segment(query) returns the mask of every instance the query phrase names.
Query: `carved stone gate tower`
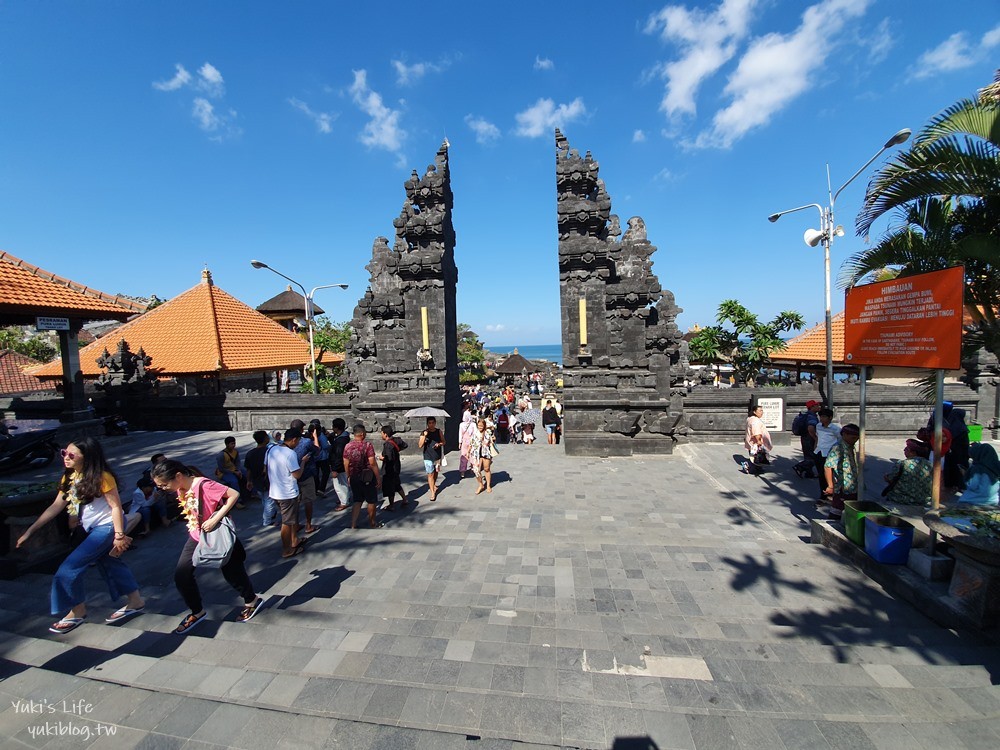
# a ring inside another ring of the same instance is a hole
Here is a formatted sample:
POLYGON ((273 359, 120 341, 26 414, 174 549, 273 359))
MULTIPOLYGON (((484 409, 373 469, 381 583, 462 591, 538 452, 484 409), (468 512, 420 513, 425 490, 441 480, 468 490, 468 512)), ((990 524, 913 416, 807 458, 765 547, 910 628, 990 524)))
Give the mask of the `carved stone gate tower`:
POLYGON ((352 338, 345 359, 350 381, 359 387, 351 406, 370 431, 387 424, 398 430, 423 428, 423 418, 408 424, 403 414, 413 407, 434 406, 446 410, 452 416, 444 425, 449 448, 455 447, 461 411, 457 356, 456 288, 458 273, 454 258, 455 234, 452 222, 453 203, 446 141, 422 177, 415 170, 405 183, 406 199, 399 217, 393 221, 396 236, 392 248, 384 236, 374 241, 371 261, 366 267, 370 274, 369 288, 354 310, 352 338))
POLYGON ((630 218, 623 237, 618 217, 611 213, 611 199, 598 175, 599 166, 588 151, 582 158, 557 128, 556 137, 557 216, 564 374, 565 448, 569 455, 619 455, 669 453, 688 431, 683 409, 683 378, 688 369, 686 344, 675 322, 679 311, 672 293, 662 289, 652 269, 651 255, 657 250, 647 239, 645 225, 640 217, 630 218))

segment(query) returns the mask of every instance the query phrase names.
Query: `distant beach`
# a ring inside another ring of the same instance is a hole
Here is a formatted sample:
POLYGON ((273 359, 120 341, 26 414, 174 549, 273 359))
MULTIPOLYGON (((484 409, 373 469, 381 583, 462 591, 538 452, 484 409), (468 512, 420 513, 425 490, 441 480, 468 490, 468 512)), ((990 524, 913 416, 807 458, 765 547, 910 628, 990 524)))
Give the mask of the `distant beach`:
POLYGON ((487 346, 486 348, 490 351, 497 354, 511 354, 516 347, 519 354, 530 360, 545 360, 562 366, 562 344, 552 344, 550 345, 542 345, 512 346, 508 347, 498 346, 487 346))

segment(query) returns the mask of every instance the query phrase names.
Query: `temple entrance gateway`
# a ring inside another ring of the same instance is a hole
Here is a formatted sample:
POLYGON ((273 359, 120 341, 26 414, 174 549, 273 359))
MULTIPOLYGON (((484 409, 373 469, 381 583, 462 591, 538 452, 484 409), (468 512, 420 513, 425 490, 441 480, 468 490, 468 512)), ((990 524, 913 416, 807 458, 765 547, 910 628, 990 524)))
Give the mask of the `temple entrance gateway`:
POLYGON ((445 141, 422 177, 415 170, 405 183, 406 199, 398 218, 394 220, 395 238, 392 248, 385 237, 376 237, 372 250, 369 287, 355 309, 351 323, 353 331, 344 362, 351 382, 359 387, 351 409, 371 431, 386 424, 398 431, 422 428, 422 420, 410 424, 404 414, 412 408, 428 405, 446 410, 450 416, 444 425, 448 449, 456 449, 461 407, 457 354, 456 290, 458 273, 454 258, 455 236, 451 215, 453 204, 448 158, 448 145, 445 141))
POLYGON ((674 444, 686 436, 688 427, 683 408, 683 379, 688 370, 687 347, 675 322, 680 311, 671 292, 663 289, 652 269, 651 255, 657 250, 648 240, 642 217, 631 217, 623 236, 619 217, 611 212, 611 199, 598 175, 600 167, 588 151, 584 157, 570 147, 567 138, 556 128, 556 173, 559 271, 560 277, 565 422, 564 445, 568 455, 671 454, 674 444))

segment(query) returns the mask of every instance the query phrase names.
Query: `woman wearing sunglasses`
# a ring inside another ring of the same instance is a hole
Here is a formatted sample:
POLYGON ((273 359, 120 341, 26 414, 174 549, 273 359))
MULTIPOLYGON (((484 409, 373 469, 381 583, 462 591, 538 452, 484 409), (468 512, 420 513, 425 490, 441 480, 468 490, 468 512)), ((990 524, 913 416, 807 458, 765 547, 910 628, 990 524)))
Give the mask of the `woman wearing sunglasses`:
POLYGON ((85 436, 61 451, 65 469, 54 501, 24 533, 17 541, 17 547, 21 547, 37 529, 45 525, 64 510, 68 511, 71 530, 80 525, 86 536, 61 564, 53 579, 51 594, 51 614, 64 616, 49 628, 52 633, 65 634, 79 627, 86 617, 86 596, 83 577, 89 565, 94 562, 106 582, 113 602, 126 595, 127 603, 104 620, 110 624, 119 623, 143 611, 145 603, 140 595, 135 577, 119 556, 129 547, 131 540, 125 533, 125 519, 114 475, 104 456, 100 442, 85 436))

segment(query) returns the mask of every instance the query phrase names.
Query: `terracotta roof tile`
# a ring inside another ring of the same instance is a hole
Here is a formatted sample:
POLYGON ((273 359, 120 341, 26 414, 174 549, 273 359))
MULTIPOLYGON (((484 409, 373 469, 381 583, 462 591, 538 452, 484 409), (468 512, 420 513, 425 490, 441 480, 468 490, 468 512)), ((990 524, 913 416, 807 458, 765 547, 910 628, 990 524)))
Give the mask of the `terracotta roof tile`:
MULTIPOLYGON (((152 359, 151 370, 163 376, 254 372, 300 367, 309 362, 309 348, 307 342, 212 284, 210 274, 206 273, 202 283, 112 331, 80 351, 81 368, 85 377, 96 377, 100 372, 95 361, 106 348, 113 353, 120 340, 125 339, 133 352, 141 347, 152 359)), ((32 372, 39 378, 61 377, 61 365, 58 360, 32 372)))
POLYGON ((6 252, 0 251, 0 313, 56 316, 61 317, 80 317, 88 319, 104 319, 108 318, 125 319, 131 315, 146 310, 145 306, 125 297, 110 295, 58 276, 26 262, 6 252))
POLYGON ((34 391, 53 390, 54 386, 45 384, 36 377, 25 372, 25 368, 35 367, 43 363, 11 350, 0 350, 0 394, 14 394, 34 391))
MULTIPOLYGON (((826 327, 824 322, 790 340, 784 350, 772 353, 771 360, 778 362, 826 362, 826 327)), ((831 322, 832 335, 833 363, 844 364, 844 312, 833 315, 831 322)))

